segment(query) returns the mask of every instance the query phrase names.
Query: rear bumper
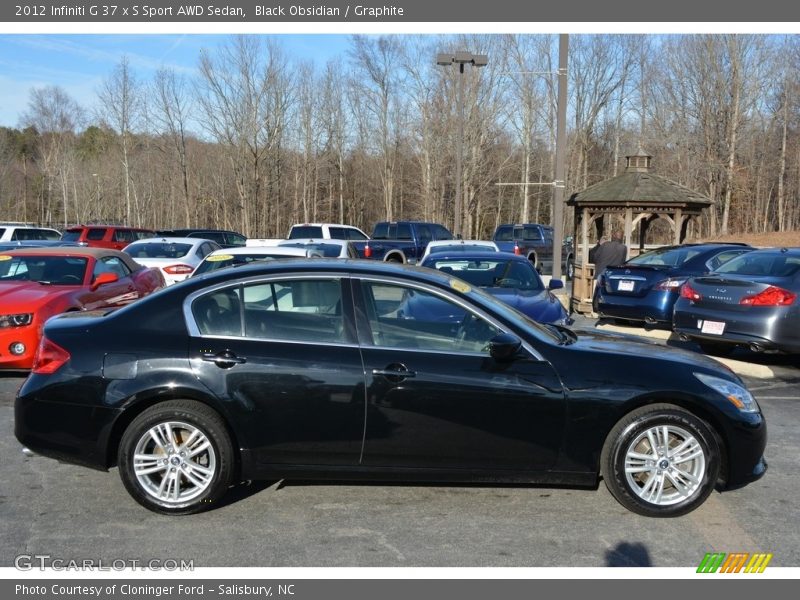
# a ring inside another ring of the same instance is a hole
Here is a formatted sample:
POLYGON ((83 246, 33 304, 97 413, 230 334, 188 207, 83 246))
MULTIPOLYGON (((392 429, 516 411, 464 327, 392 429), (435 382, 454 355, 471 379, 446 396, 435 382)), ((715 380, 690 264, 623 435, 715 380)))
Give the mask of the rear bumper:
POLYGON ((15 403, 15 435, 18 441, 36 454, 105 471, 108 467, 107 448, 112 426, 119 413, 118 409, 96 406, 89 406, 63 402, 53 402, 41 400, 32 396, 18 396, 15 403))
POLYGON ((595 309, 601 316, 639 321, 651 320, 664 323, 671 323, 673 308, 678 297, 675 293, 665 291, 661 292, 651 292, 642 297, 615 295, 608 294, 598 287, 595 299, 595 309))
POLYGON ((755 344, 766 350, 772 350, 793 353, 800 353, 800 310, 794 307, 792 311, 788 311, 783 307, 751 307, 747 310, 723 312, 717 310, 700 308, 692 305, 686 300, 681 300, 676 305, 673 317, 673 328, 675 332, 696 339, 746 346, 755 344), (722 334, 703 333, 702 326, 707 321, 726 323, 722 334))

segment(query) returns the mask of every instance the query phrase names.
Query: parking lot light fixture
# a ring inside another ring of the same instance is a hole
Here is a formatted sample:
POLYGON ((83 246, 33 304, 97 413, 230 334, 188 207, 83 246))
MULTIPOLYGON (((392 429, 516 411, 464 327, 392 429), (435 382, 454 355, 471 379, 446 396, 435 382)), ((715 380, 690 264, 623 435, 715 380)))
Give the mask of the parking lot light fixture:
POLYGON ((482 54, 473 54, 464 50, 452 53, 437 53, 437 65, 441 66, 458 65, 459 69, 457 100, 459 116, 458 121, 458 135, 456 147, 454 216, 453 233, 458 237, 462 237, 462 167, 464 124, 465 119, 464 114, 463 82, 464 66, 468 63, 475 67, 485 67, 488 63, 488 55, 482 54))

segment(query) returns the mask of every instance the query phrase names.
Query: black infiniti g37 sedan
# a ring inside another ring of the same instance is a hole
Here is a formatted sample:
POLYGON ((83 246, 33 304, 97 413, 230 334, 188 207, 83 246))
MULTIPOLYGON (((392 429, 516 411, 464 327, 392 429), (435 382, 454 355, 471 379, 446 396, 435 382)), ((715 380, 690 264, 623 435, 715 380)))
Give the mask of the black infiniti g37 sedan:
POLYGON ((697 508, 714 490, 741 486, 765 474, 766 425, 758 405, 737 376, 717 362, 697 355, 617 336, 536 323, 464 281, 434 270, 371 261, 290 259, 215 271, 168 288, 129 306, 103 315, 61 317, 48 321, 33 370, 19 392, 15 409, 17 439, 36 453, 104 470, 117 466, 127 490, 140 504, 159 513, 184 514, 211 508, 239 480, 280 477, 455 482, 528 482, 594 487, 600 478, 627 509, 648 516, 678 516, 697 508), (404 308, 423 299, 448 319, 430 319, 404 308))

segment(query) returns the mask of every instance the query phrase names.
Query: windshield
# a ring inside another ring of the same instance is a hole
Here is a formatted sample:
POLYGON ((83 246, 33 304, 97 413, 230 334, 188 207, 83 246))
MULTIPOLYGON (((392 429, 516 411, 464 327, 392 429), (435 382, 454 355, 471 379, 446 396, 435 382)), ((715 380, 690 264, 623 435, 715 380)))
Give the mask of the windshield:
MULTIPOLYGON (((554 328, 546 327, 542 324, 535 321, 518 310, 503 302, 498 302, 496 298, 480 288, 473 288, 466 292, 467 296, 473 296, 473 299, 484 305, 488 305, 492 311, 498 314, 503 318, 516 326, 532 332, 536 337, 551 343, 561 344, 562 338, 561 336, 554 328)), ((450 286, 453 287, 452 281, 450 286)))
POLYGON ((717 268, 714 273, 755 276, 792 277, 800 270, 800 255, 789 255, 783 252, 750 252, 735 258, 717 268))
POLYGON ((77 242, 79 239, 81 234, 81 230, 77 230, 75 231, 65 231, 61 236, 61 240, 64 241, 77 242))
POLYGON ((475 286, 489 288, 503 287, 529 291, 544 291, 544 285, 533 267, 527 262, 499 258, 495 259, 472 259, 468 258, 460 259, 449 258, 430 261, 426 261, 426 266, 436 269, 462 279, 475 286))
POLYGON ((662 266, 679 267, 692 258, 700 253, 699 249, 692 247, 666 247, 650 251, 628 260, 625 264, 632 265, 662 266))
POLYGON ((44 284, 61 285, 79 285, 83 283, 86 271, 87 259, 82 257, 54 256, 20 256, 0 255, 0 282, 23 281, 32 281, 44 284))
POLYGON ((134 243, 123 250, 134 258, 160 258, 177 259, 185 256, 194 248, 191 244, 167 242, 145 242, 141 243, 134 243))

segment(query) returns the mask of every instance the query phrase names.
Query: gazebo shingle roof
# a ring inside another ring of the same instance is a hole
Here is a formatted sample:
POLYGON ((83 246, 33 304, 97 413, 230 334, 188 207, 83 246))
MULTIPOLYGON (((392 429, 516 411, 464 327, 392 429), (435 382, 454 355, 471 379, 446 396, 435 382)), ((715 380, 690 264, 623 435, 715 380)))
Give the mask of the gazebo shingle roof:
POLYGON ((712 200, 702 194, 662 177, 649 172, 632 172, 628 171, 618 176, 602 181, 573 194, 568 201, 569 206, 614 205, 619 206, 634 205, 687 206, 704 207, 712 204, 712 200))

